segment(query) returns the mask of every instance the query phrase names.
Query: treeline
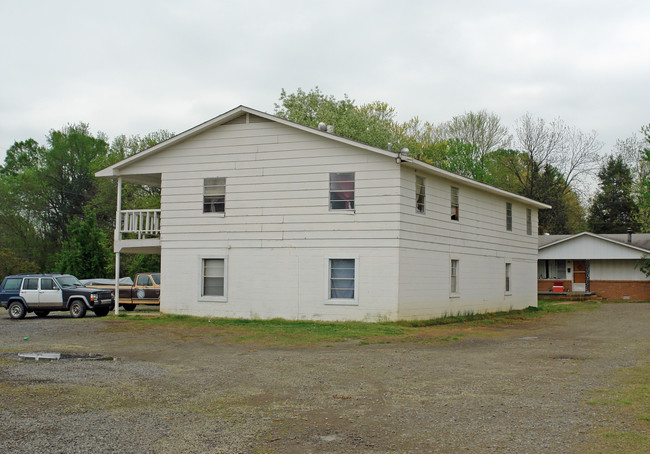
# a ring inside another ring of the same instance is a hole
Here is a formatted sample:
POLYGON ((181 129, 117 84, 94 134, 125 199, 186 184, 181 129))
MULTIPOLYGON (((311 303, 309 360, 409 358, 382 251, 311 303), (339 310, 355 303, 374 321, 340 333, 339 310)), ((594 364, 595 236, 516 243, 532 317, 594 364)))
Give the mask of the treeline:
MULTIPOLYGON (((395 108, 379 101, 358 106, 349 98, 338 99, 315 88, 308 92, 299 89, 294 93, 281 92, 275 115, 315 128, 321 122, 335 126, 335 134, 371 145, 395 151, 407 147, 411 156, 446 170, 552 205, 553 210, 540 210, 539 233, 575 233, 588 229, 597 233, 650 230, 650 189, 647 176, 650 165, 650 125, 641 129, 642 136, 621 140, 604 160, 596 133, 584 133, 558 119, 549 122, 526 114, 520 118, 512 131, 502 125, 498 116, 487 111, 469 112, 438 125, 414 119, 398 123, 395 108), (586 199, 587 186, 594 183, 596 176, 601 183, 592 201, 586 199)), ((95 172, 171 137, 172 133, 162 130, 142 136, 119 136, 111 141, 102 133, 92 135, 87 124, 80 123, 49 131, 44 145, 30 138, 13 144, 0 168, 0 276, 21 272, 65 271, 81 278, 114 277, 113 236, 116 213, 116 182, 93 177, 95 172)), ((122 194, 123 209, 151 209, 160 207, 159 188, 124 183, 122 194)), ((137 271, 154 271, 160 268, 159 256, 123 254, 120 276, 134 275, 137 271)))
MULTIPOLYGON (((0 168, 0 276, 21 272, 58 272, 71 273, 83 278, 114 276, 113 235, 116 212, 116 182, 94 177, 95 172, 174 135, 163 130, 143 136, 118 136, 111 143, 104 134, 93 135, 85 123, 67 125, 59 130, 50 130, 43 146, 32 138, 15 143, 7 151, 4 164, 0 168)), ((125 184, 123 190, 123 208, 160 208, 159 188, 125 184)), ((147 255, 125 255, 120 275, 133 275, 136 271, 159 268, 159 257, 147 255)))
POLYGON ((618 141, 614 150, 607 156, 602 153, 603 144, 598 140, 596 132, 586 133, 558 119, 549 121, 526 114, 519 118, 512 131, 501 123, 499 116, 485 110, 465 113, 440 124, 431 124, 416 117, 404 122, 396 121, 396 110, 384 102, 378 101, 358 106, 346 94, 342 100, 322 93, 317 87, 308 92, 298 89, 294 94, 283 91, 275 107, 275 115, 307 126, 316 127, 320 121, 333 126, 336 134, 361 142, 386 149, 391 145, 393 152, 407 147, 411 156, 438 167, 551 205, 553 209, 539 211, 539 233, 569 234, 587 230, 597 233, 623 233, 629 227, 636 231, 650 231, 650 211, 648 197, 648 171, 650 167, 650 125, 641 128, 642 138, 633 137, 618 141), (589 197, 595 184, 600 184, 592 201, 589 197))

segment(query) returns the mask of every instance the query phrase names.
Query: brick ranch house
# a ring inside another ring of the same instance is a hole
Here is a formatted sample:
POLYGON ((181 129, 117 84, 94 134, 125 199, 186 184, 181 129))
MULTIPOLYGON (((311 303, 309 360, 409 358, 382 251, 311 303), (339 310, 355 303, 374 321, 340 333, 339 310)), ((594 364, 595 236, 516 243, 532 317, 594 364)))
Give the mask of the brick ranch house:
POLYGON ((538 274, 538 291, 543 295, 553 291, 557 292, 594 294, 602 299, 611 300, 621 300, 644 301, 650 300, 650 279, 639 270, 639 261, 646 254, 650 254, 650 233, 629 234, 594 234, 587 231, 574 235, 539 235, 538 274))

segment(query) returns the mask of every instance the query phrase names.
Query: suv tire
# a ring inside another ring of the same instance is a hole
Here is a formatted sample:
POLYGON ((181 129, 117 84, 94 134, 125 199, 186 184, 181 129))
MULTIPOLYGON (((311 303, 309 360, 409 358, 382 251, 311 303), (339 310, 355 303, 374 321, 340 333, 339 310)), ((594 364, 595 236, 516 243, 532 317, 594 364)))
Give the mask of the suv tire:
POLYGON ((76 299, 71 302, 69 308, 70 313, 73 318, 82 318, 85 316, 86 312, 86 308, 85 304, 82 300, 76 299))
POLYGON ((95 309, 94 311, 96 316, 99 317, 103 317, 108 315, 110 309, 106 308, 102 308, 100 309, 95 309))
POLYGON ((26 308, 21 302, 15 301, 8 306, 8 310, 9 314, 12 319, 22 319, 25 317, 26 313, 26 308))

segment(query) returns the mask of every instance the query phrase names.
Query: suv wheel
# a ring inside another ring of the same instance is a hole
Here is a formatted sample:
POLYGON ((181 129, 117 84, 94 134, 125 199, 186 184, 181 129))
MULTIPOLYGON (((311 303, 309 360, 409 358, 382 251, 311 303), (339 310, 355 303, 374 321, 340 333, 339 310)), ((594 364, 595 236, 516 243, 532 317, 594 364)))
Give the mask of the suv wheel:
POLYGON ((69 309, 70 313, 73 318, 82 318, 85 316, 86 312, 86 307, 83 301, 79 300, 75 300, 70 303, 69 309))
POLYGON ((12 319, 22 319, 24 318, 26 314, 26 310, 23 304, 19 302, 15 301, 9 305, 8 310, 9 314, 12 319))
POLYGON ((124 310, 129 311, 133 311, 135 309, 136 305, 134 304, 124 304, 122 305, 124 309, 124 310))

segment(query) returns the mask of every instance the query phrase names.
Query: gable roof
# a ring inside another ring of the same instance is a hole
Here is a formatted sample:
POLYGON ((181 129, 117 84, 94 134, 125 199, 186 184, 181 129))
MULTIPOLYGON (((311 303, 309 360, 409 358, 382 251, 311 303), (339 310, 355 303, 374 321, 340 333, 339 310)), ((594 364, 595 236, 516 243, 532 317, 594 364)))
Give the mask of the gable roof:
MULTIPOLYGON (((396 153, 339 136, 313 128, 296 123, 241 105, 233 109, 183 132, 167 140, 129 157, 97 172, 95 176, 106 178, 116 178, 120 176, 121 169, 161 151, 195 136, 209 129, 226 123, 247 113, 254 115, 266 120, 271 121, 312 134, 385 156, 394 159, 398 157, 396 153)), ((402 165, 409 166, 446 179, 504 197, 516 200, 527 205, 542 209, 549 209, 551 206, 459 175, 455 174, 406 156, 401 156, 402 165)))
POLYGON ((628 242, 628 234, 596 234, 589 232, 583 232, 573 235, 538 235, 538 245, 540 250, 563 243, 568 242, 581 237, 590 237, 611 243, 617 244, 623 246, 646 253, 650 253, 650 233, 632 233, 631 242, 628 242))

